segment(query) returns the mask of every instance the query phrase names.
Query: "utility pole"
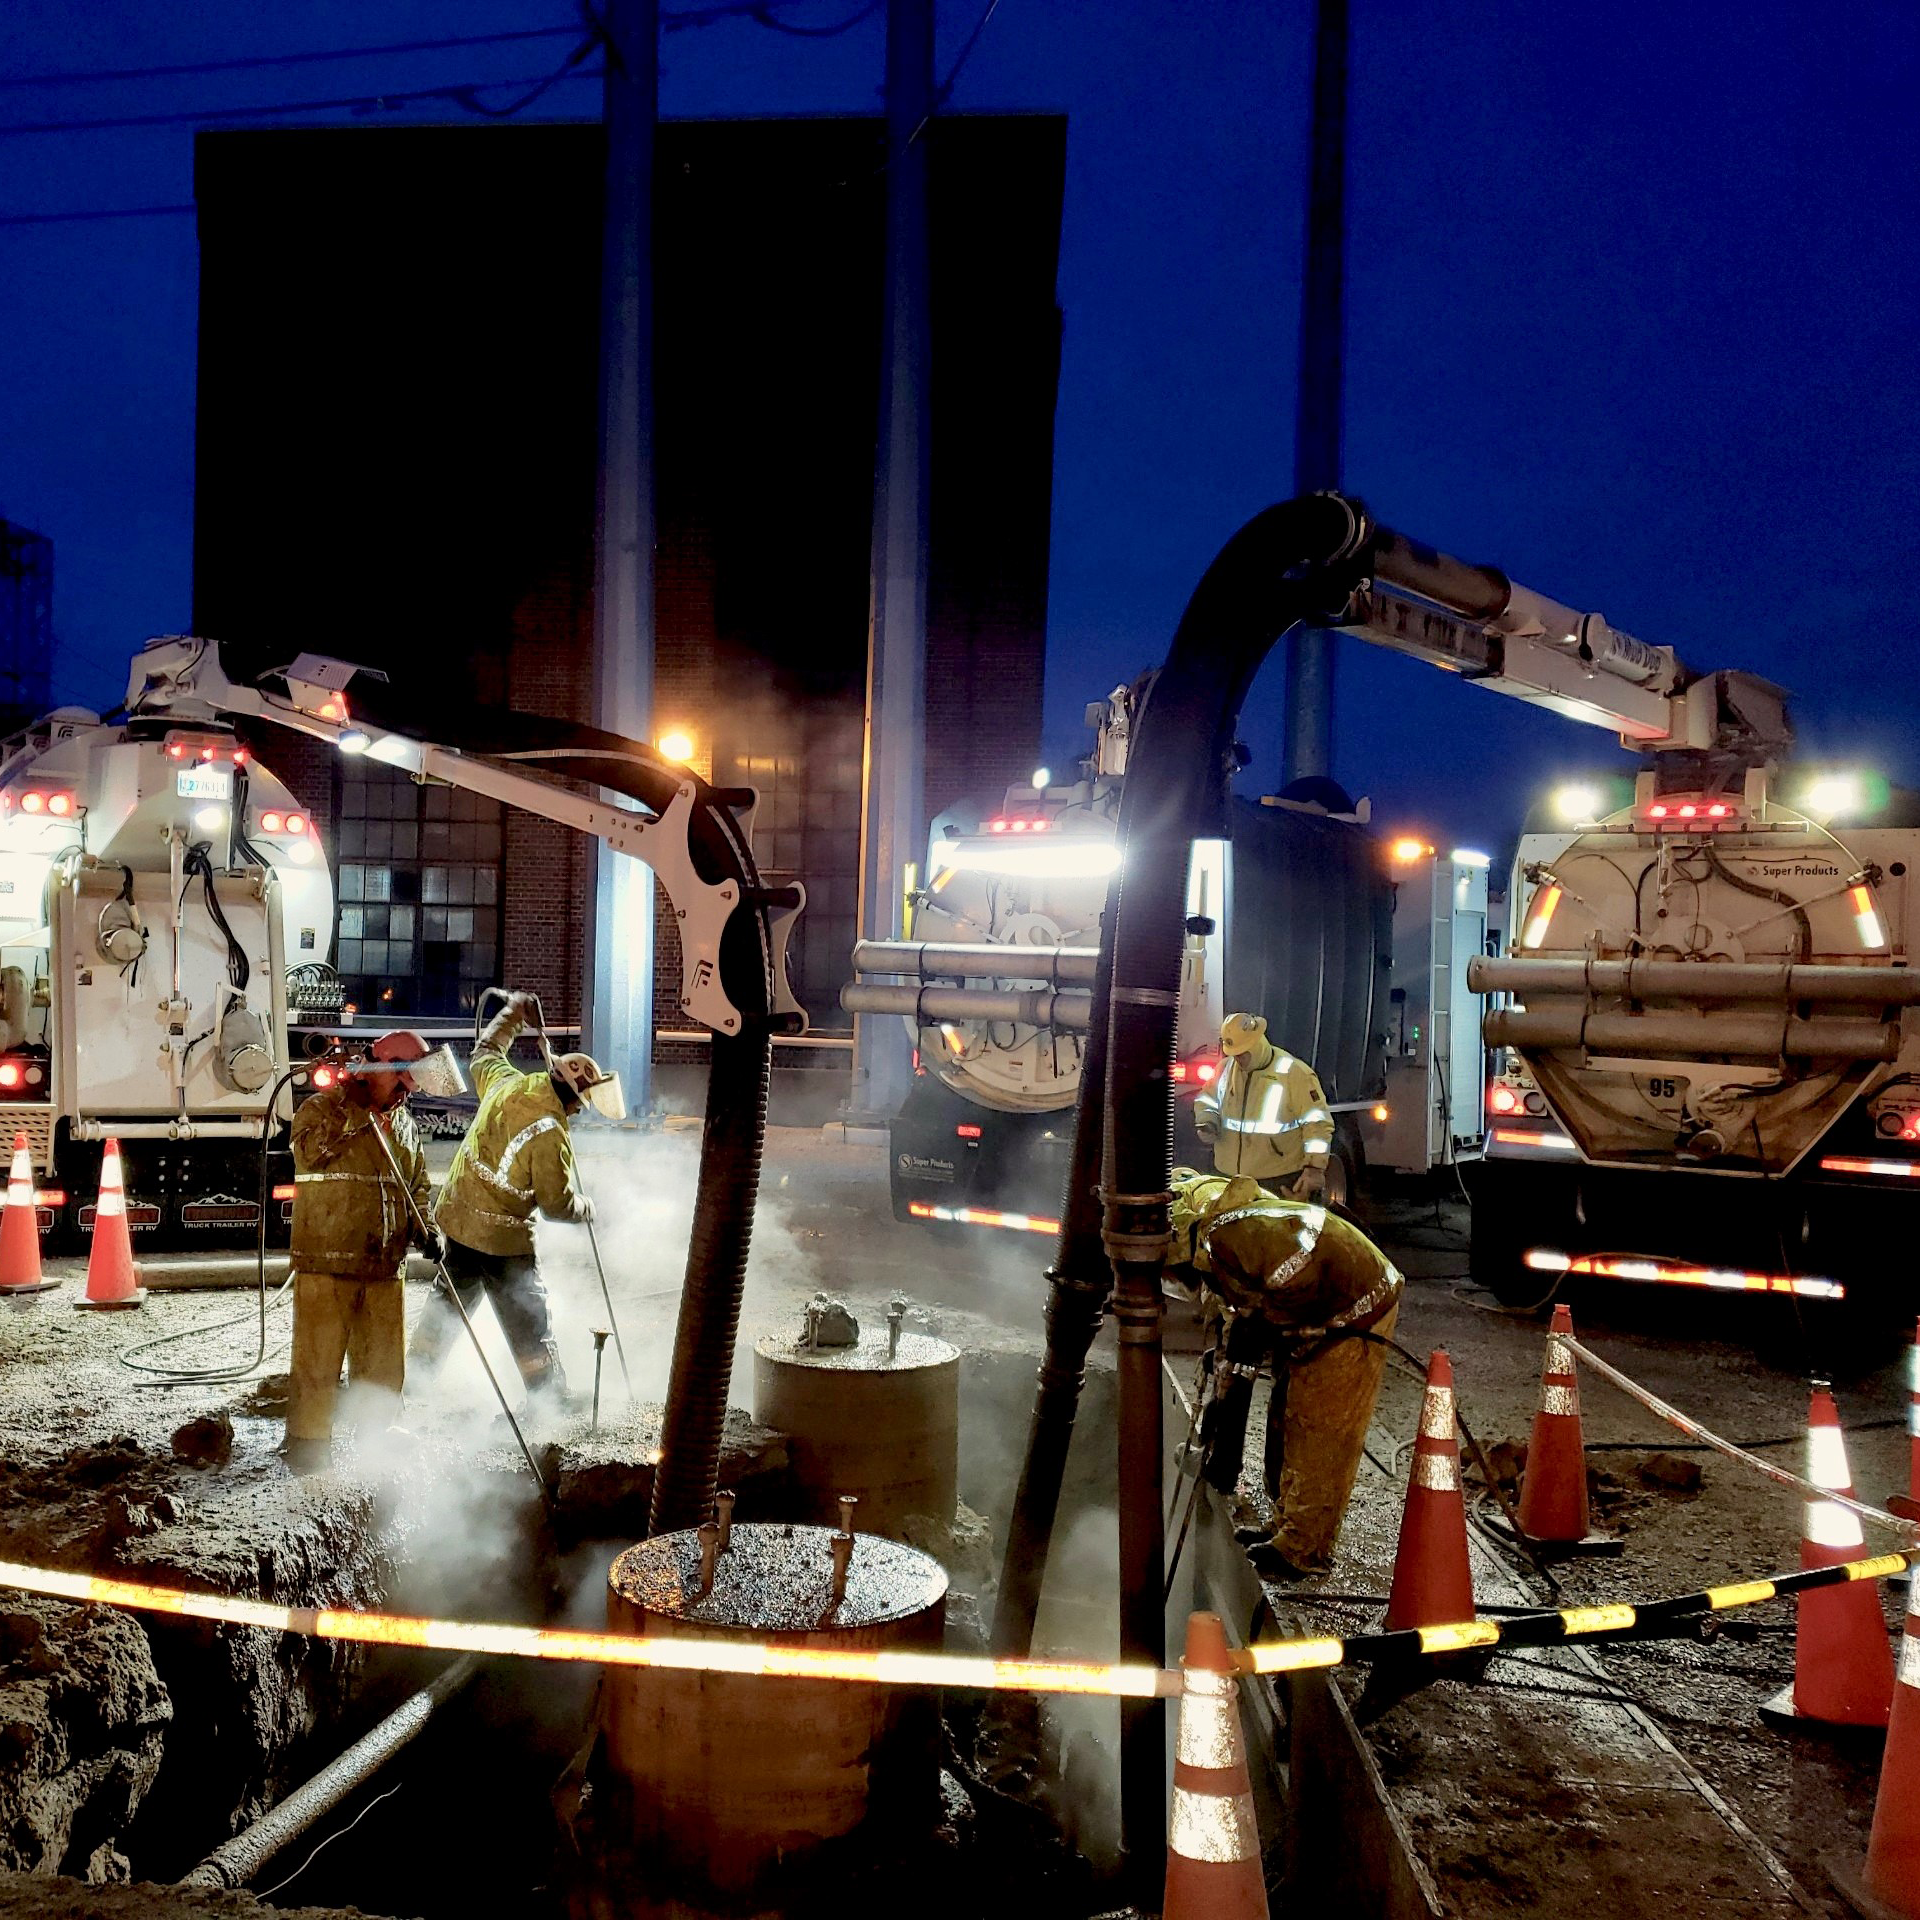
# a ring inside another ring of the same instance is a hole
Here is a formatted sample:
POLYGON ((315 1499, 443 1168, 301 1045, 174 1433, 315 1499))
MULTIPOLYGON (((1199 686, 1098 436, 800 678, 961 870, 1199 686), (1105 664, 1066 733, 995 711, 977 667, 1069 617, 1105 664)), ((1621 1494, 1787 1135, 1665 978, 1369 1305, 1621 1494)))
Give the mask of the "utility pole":
MULTIPOLYGON (((930 385, 930 259, 928 239, 928 149, 934 104, 934 0, 889 0, 887 16, 885 298, 871 569, 869 661, 866 693, 860 931, 867 940, 899 938, 905 868, 923 860, 930 385)), ((901 1021, 891 1016, 856 1016, 852 1108, 865 1116, 889 1115, 898 1109, 911 1083, 910 1041, 901 1021)))
MULTIPOLYGON (((1295 494, 1335 488, 1341 481, 1344 418, 1346 125, 1348 97, 1348 0, 1318 0, 1316 29, 1297 408, 1295 494)), ((1282 783, 1332 772, 1335 665, 1333 633, 1302 627, 1288 642, 1282 783)))
MULTIPOLYGON (((653 173, 658 104, 658 0, 607 0, 603 8, 605 162, 601 278, 600 415, 592 717, 598 727, 644 741, 650 736, 654 661, 653 173)), ((656 883, 650 869, 596 841, 591 844, 584 1002, 585 1044, 602 1066, 620 1072, 632 1111, 644 1115, 650 1102, 656 883)))

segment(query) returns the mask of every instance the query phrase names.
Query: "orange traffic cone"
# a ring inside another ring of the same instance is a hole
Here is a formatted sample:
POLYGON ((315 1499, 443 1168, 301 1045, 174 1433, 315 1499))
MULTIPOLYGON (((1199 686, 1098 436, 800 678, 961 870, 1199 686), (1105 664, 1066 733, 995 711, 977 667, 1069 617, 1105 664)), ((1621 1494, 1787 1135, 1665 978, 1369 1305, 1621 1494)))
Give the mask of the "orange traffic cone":
MULTIPOLYGON (((1915 1581, 1901 1641, 1897 1680, 1864 1868, 1859 1877, 1869 1898, 1904 1920, 1920 1920, 1920 1611, 1920 1581, 1915 1581)), ((1851 1875, 1837 1870, 1834 1876, 1846 1893, 1851 1875)))
POLYGON ((26 1133, 16 1131, 4 1208, 0 1210, 0 1295, 24 1295, 47 1290, 59 1283, 43 1277, 31 1160, 26 1133))
MULTIPOLYGON (((1894 1667, 1876 1582, 1860 1582, 1806 1591, 1796 1596, 1797 1620, 1794 1683, 1764 1704, 1762 1714, 1774 1724, 1801 1726, 1811 1722, 1843 1727, 1885 1728, 1894 1694, 1894 1667)), ((1835 1501, 1814 1498, 1806 1502, 1801 1558, 1803 1570, 1845 1564, 1867 1556, 1860 1517, 1835 1501)), ((1825 1490, 1852 1496, 1851 1475, 1835 1403, 1825 1382, 1815 1382, 1811 1397, 1806 1478, 1825 1490)))
POLYGON ((1183 1665, 1184 1681, 1178 1723, 1162 1920, 1266 1920, 1269 1913, 1258 1833, 1237 1703, 1238 1687, 1222 1621, 1213 1613, 1196 1612, 1189 1616, 1183 1665))
POLYGON ((1914 1345, 1909 1352, 1909 1393, 1908 1430, 1910 1439, 1909 1486, 1906 1494, 1894 1494, 1886 1500, 1887 1509, 1903 1518, 1920 1520, 1920 1328, 1916 1329, 1914 1345))
POLYGON ((81 1308, 112 1309, 142 1306, 147 1294, 138 1283, 137 1271, 133 1263, 118 1141, 108 1138, 104 1148, 85 1293, 74 1305, 81 1308))
POLYGON ((1444 1349, 1431 1354, 1385 1624, 1388 1631, 1472 1620, 1475 1614, 1455 1420, 1452 1368, 1444 1349))
POLYGON ((1518 1506, 1518 1530, 1534 1543, 1565 1552, 1616 1553, 1623 1544, 1617 1537, 1592 1531, 1575 1361, 1568 1345, 1574 1331, 1569 1307, 1556 1305, 1548 1334, 1539 1408, 1533 1424, 1518 1506))

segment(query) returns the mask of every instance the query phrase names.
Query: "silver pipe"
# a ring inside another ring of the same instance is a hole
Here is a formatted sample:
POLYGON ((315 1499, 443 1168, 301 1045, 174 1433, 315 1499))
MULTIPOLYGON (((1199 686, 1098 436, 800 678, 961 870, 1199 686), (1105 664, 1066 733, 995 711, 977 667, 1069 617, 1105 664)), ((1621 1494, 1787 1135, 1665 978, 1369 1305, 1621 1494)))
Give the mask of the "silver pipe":
POLYGON ((1580 995, 1778 1002, 1805 1001, 1906 1006, 1920 1004, 1920 970, 1868 967, 1634 959, 1594 960, 1471 957, 1466 971, 1469 988, 1478 993, 1512 992, 1531 1002, 1543 995, 1580 995))
POLYGON ((855 1013, 900 1015, 927 1024, 958 1021, 991 1020, 1080 1033, 1088 1029, 1092 994, 1084 989, 1055 992, 1047 988, 990 990, 973 988, 896 986, 856 983, 841 989, 841 1008, 855 1013))
POLYGON ((423 1731, 435 1710, 459 1693, 479 1671, 479 1657, 467 1654, 451 1662, 427 1686, 409 1697, 400 1707, 259 1820, 215 1849, 179 1883, 182 1887, 239 1888, 250 1882, 270 1859, 336 1806, 423 1731))
POLYGON ((911 975, 921 979, 981 978, 1035 980, 1054 985, 1091 986, 1099 959, 1098 947, 1058 946, 1054 947, 952 942, 860 941, 853 955, 855 972, 911 975))
POLYGON ((1592 1013, 1575 1003, 1564 1007, 1495 1009, 1486 1015, 1482 1031, 1488 1046, 1543 1050, 1585 1049, 1594 1053, 1632 1057, 1695 1059, 1728 1056, 1746 1059, 1809 1058, 1890 1061, 1899 1056, 1901 1029, 1870 1020, 1823 1017, 1800 1019, 1776 1013, 1722 1011, 1704 1014, 1680 1011, 1639 1014, 1592 1013))

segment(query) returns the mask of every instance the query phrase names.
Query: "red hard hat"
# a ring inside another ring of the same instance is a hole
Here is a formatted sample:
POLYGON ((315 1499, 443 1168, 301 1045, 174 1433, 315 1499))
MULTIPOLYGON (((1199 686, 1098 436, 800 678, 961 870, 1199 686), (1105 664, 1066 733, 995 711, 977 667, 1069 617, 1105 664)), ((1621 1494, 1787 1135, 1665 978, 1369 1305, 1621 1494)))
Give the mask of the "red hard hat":
POLYGON ((424 1058, 431 1050, 426 1040, 415 1030, 395 1030, 382 1035, 373 1042, 368 1057, 378 1061, 407 1062, 424 1058))

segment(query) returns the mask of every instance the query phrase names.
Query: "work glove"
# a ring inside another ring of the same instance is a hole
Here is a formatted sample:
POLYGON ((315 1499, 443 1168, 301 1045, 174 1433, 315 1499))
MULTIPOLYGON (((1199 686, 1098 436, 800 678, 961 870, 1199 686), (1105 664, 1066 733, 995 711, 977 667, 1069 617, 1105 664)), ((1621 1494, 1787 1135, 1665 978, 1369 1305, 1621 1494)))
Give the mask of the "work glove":
POLYGON ((436 1227, 429 1226, 419 1240, 419 1245, 436 1266, 444 1265, 448 1254, 448 1242, 445 1233, 436 1227))
POLYGON ((578 1200, 574 1215, 575 1224, 591 1224, 597 1215, 592 1198, 583 1195, 578 1200))
POLYGON ((534 1019, 537 1009, 535 996, 528 992, 516 990, 508 995, 505 1010, 523 1022, 534 1019))
POLYGON ((1294 1183, 1294 1193, 1296 1197, 1305 1200, 1317 1200, 1324 1194, 1326 1187, 1326 1175, 1323 1167, 1311 1164, 1303 1170, 1294 1183))

